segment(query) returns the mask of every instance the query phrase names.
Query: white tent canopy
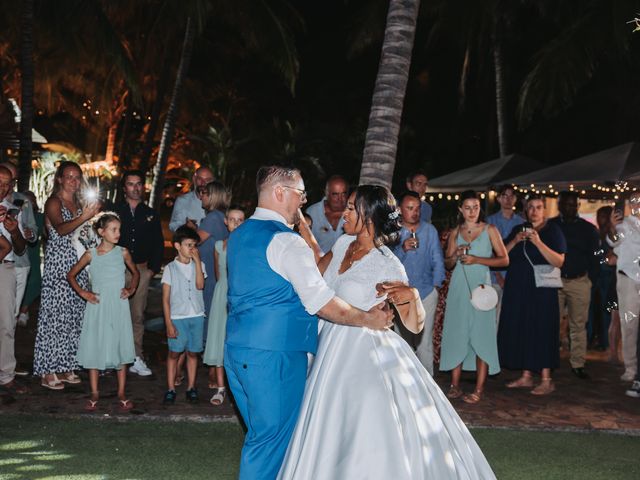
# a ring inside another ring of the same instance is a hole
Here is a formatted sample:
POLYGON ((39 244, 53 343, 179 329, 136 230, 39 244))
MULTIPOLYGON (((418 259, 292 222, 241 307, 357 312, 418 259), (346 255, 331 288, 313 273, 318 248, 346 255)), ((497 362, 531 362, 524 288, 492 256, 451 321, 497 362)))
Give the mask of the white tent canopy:
POLYGON ((451 192, 469 190, 485 191, 492 187, 505 183, 511 183, 506 180, 512 177, 534 171, 541 168, 545 165, 530 158, 517 154, 512 154, 470 167, 442 176, 429 180, 428 192, 451 192))
POLYGON ((635 183, 640 181, 640 143, 633 142, 624 144, 553 166, 541 169, 532 173, 524 174, 508 179, 507 182, 517 185, 545 185, 550 184, 557 188, 566 188, 573 184, 576 188, 590 188, 594 184, 598 185, 605 184, 614 184, 618 182, 630 182, 635 183))

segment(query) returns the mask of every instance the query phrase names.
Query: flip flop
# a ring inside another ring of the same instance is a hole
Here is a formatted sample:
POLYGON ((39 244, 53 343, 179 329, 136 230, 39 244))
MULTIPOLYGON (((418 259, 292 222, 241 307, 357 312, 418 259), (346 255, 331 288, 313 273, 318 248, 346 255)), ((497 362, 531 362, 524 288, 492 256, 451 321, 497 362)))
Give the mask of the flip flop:
POLYGON ((131 410, 134 406, 132 402, 128 399, 124 400, 119 400, 119 407, 118 407, 121 412, 127 412, 131 410))
POLYGON ((88 399, 85 404, 84 409, 85 411, 92 412, 97 410, 97 408, 98 400, 93 401, 95 400, 88 399))

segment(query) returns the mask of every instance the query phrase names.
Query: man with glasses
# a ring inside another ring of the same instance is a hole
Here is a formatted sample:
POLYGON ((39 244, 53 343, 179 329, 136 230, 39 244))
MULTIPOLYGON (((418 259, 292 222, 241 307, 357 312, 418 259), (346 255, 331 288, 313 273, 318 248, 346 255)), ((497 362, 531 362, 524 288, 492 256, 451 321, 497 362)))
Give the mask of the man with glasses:
POLYGON ((181 226, 186 225, 196 230, 199 223, 206 215, 205 211, 202 207, 199 189, 205 186, 209 183, 215 180, 214 174, 210 168, 206 167, 200 167, 195 172, 192 178, 192 189, 190 192, 180 196, 176 199, 169 224, 170 231, 175 232, 181 226))
POLYGON ((15 369, 16 365, 15 352, 16 304, 16 279, 15 262, 18 257, 24 255, 26 248, 26 242, 21 230, 22 212, 11 203, 6 200, 14 188, 13 172, 4 166, 0 166, 0 233, 12 246, 12 250, 0 262, 0 388, 9 394, 16 393, 21 394, 27 391, 26 387, 15 382, 15 369))
MULTIPOLYGON (((487 223, 493 225, 498 229, 503 241, 511 234, 513 228, 524 223, 524 219, 520 215, 516 214, 514 209, 517 199, 514 189, 511 185, 502 185, 498 190, 497 201, 500 206, 500 210, 486 218, 487 223)), ((502 294, 506 276, 506 270, 498 270, 491 273, 492 284, 497 291, 499 300, 496 309, 496 321, 499 321, 502 294)))
POLYGON ((343 228, 344 221, 342 215, 346 207, 349 191, 348 183, 341 175, 332 175, 327 181, 325 187, 325 195, 323 199, 307 208, 306 212, 312 219, 312 231, 321 249, 324 253, 329 252, 337 239, 344 233, 343 228))
POLYGON ((229 308, 224 357, 224 365, 237 406, 248 429, 242 450, 239 479, 276 479, 296 422, 303 397, 308 364, 307 353, 316 353, 318 328, 317 315, 336 323, 380 329, 392 326, 392 313, 376 307, 365 313, 341 300, 325 282, 317 267, 313 252, 302 237, 290 228, 300 222, 300 209, 306 201, 304 183, 297 169, 275 166, 260 167, 257 175, 258 205, 253 215, 232 233, 227 243, 229 308))

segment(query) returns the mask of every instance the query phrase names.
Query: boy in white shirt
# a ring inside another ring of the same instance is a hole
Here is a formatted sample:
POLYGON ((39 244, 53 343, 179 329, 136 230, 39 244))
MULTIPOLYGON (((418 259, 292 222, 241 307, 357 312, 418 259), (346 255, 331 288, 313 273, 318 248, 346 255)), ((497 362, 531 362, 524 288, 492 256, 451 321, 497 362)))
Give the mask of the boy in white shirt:
POLYGON ((167 376, 168 388, 163 401, 164 404, 174 404, 176 399, 175 382, 178 357, 186 350, 187 354, 187 368, 188 388, 185 396, 190 403, 198 403, 198 394, 195 385, 198 360, 198 354, 203 351, 203 340, 204 310, 203 291, 205 278, 204 265, 200 259, 197 244, 199 240, 197 232, 189 227, 184 226, 177 229, 173 236, 173 244, 178 256, 165 267, 162 278, 162 292, 163 310, 168 340, 167 376))

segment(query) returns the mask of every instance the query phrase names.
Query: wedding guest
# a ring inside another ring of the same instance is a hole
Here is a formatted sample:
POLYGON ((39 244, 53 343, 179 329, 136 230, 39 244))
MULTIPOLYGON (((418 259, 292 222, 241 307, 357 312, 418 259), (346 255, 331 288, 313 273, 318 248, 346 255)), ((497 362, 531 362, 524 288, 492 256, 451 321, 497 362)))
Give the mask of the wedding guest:
POLYGON ((615 293, 615 278, 616 270, 615 261, 610 263, 614 255, 613 250, 608 244, 606 238, 611 228, 611 215, 614 207, 606 206, 598 209, 596 215, 596 219, 598 226, 599 240, 598 249, 596 253, 600 263, 600 267, 592 288, 591 302, 587 330, 589 343, 599 350, 606 351, 609 346, 608 332, 610 325, 611 315, 610 311, 613 304, 618 302, 615 293))
POLYGON ((549 221, 558 225, 567 242, 566 257, 562 267, 562 278, 563 288, 558 291, 560 313, 562 317, 566 307, 568 312, 570 344, 570 361, 572 374, 581 379, 589 379, 588 375, 584 368, 587 345, 587 336, 586 327, 591 297, 591 286, 597 275, 599 264, 599 258, 595 254, 598 249, 598 233, 594 226, 589 222, 579 217, 578 213, 579 205, 578 193, 573 191, 562 191, 558 198, 559 215, 549 221))
POLYGON ((26 247, 26 241, 20 229, 21 221, 21 212, 5 199, 12 189, 14 183, 12 173, 7 167, 0 166, 0 223, 0 235, 5 239, 2 243, 4 248, 3 257, 0 263, 0 387, 11 394, 15 393, 22 394, 27 392, 26 387, 15 380, 15 369, 16 365, 15 352, 15 340, 16 316, 15 312, 16 292, 16 284, 15 261, 18 256, 24 255, 26 247), (11 248, 7 251, 7 242, 11 248))
POLYGON ((421 220, 430 224, 432 216, 432 206, 426 202, 426 191, 428 184, 428 179, 425 173, 418 171, 407 176, 406 181, 406 186, 407 190, 416 192, 420 196, 421 202, 421 220))
MULTIPOLYGON (((9 162, 5 162, 0 164, 10 171, 13 179, 13 187, 6 195, 3 200, 12 205, 13 208, 17 208, 20 212, 21 229, 24 233, 26 241, 30 244, 36 241, 36 235, 37 227, 32 205, 28 196, 21 192, 15 191, 17 180, 18 171, 15 165, 9 162)), ((20 255, 15 257, 16 292, 15 311, 16 318, 20 315, 20 308, 24 296, 31 267, 29 255, 20 255)))
POLYGON ((36 225, 36 229, 35 240, 27 244, 27 254, 29 257, 30 268, 25 291, 17 321, 18 325, 25 326, 29 319, 29 308, 40 295, 42 285, 41 266, 41 250, 44 231, 44 215, 39 209, 35 193, 28 191, 24 193, 29 199, 32 206, 36 225))
POLYGON ((347 181, 341 175, 332 175, 327 181, 325 187, 325 196, 318 202, 311 205, 306 209, 306 213, 312 218, 312 231, 320 247, 323 252, 329 252, 335 242, 344 232, 343 228, 344 220, 342 217, 346 205, 349 192, 349 187, 347 181))
MULTIPOLYGON (((140 277, 135 293, 129 298, 129 302, 135 347, 135 360, 129 371, 140 376, 148 376, 152 374, 144 359, 143 344, 145 311, 147 304, 149 286, 151 278, 160 272, 163 258, 164 242, 159 216, 156 211, 144 203, 145 188, 144 183, 145 176, 143 172, 136 170, 124 172, 121 183, 124 199, 116 205, 114 209, 121 221, 121 232, 118 245, 128 250, 135 264, 140 277)), ((126 282, 131 282, 131 272, 126 269, 126 282)))
MULTIPOLYGON (((205 218, 201 222, 197 230, 200 240, 198 247, 200 257, 205 265, 205 271, 206 275, 203 293, 205 309, 205 318, 208 318, 210 310, 216 283, 214 252, 215 243, 220 240, 225 240, 228 236, 228 231, 225 222, 225 214, 230 202, 230 193, 222 183, 217 181, 213 181, 202 187, 200 187, 198 192, 201 198, 201 204, 207 213, 205 218)), ((205 321, 205 333, 207 327, 205 321)))
MULTIPOLYGON (((98 213, 101 207, 100 202, 94 201, 84 206, 80 198, 83 175, 78 164, 68 161, 60 162, 54 177, 53 190, 45 205, 45 222, 48 233, 48 241, 46 246, 40 306, 34 356, 34 375, 41 376, 41 386, 54 390, 63 390, 64 383, 75 384, 80 383, 80 379, 74 372, 78 367, 76 356, 85 306, 85 301, 74 292, 67 280, 67 274, 78 260, 79 252, 73 235, 92 228, 87 222, 98 213)), ((81 288, 87 289, 89 281, 87 270, 83 270, 75 277, 81 288)))
POLYGON ((433 375, 433 328, 435 311, 438 301, 438 289, 443 283, 445 276, 444 261, 437 230, 431 224, 420 221, 421 207, 421 201, 417 192, 409 191, 403 194, 397 199, 400 207, 402 228, 399 233, 399 243, 392 250, 404 266, 410 285, 418 289, 425 313, 424 328, 419 334, 414 334, 405 329, 398 331, 400 327, 396 324, 396 330, 416 352, 420 361, 430 374, 433 375))
POLYGON ((531 262, 536 265, 549 264, 560 269, 564 261, 566 242, 561 230, 556 224, 546 221, 544 210, 545 206, 543 197, 536 195, 530 195, 526 203, 526 212, 530 225, 525 228, 515 227, 506 240, 506 246, 510 261, 506 279, 498 332, 498 346, 500 363, 504 368, 522 370, 521 377, 507 384, 507 388, 530 388, 534 387, 532 372, 541 371, 541 382, 530 392, 535 395, 547 395, 555 390, 550 371, 559 365, 559 313, 557 288, 536 287, 533 268, 531 262))
POLYGON ((178 197, 175 202, 169 224, 169 229, 174 233, 181 225, 186 225, 195 230, 198 226, 198 223, 207 215, 202 206, 200 197, 198 193, 198 189, 215 180, 214 175, 211 169, 207 167, 200 167, 195 172, 192 178, 192 190, 189 192, 178 197))
POLYGON ((640 266, 638 260, 640 256, 640 192, 634 192, 629 199, 632 214, 623 218, 623 213, 619 211, 613 212, 611 219, 612 226, 607 239, 617 257, 617 291, 620 319, 623 358, 625 370, 621 377, 621 381, 633 381, 638 371, 637 365, 636 338, 638 334, 638 317, 640 313, 640 296, 638 292, 640 288, 640 266))
POLYGON ((473 392, 464 396, 463 400, 467 403, 478 403, 482 398, 487 374, 497 374, 500 370, 496 340, 495 308, 488 310, 479 310, 472 305, 470 294, 479 285, 489 283, 489 267, 506 267, 509 262, 506 250, 499 233, 495 226, 484 223, 479 199, 474 191, 466 191, 461 194, 459 205, 459 219, 458 226, 450 235, 445 258, 446 267, 454 270, 449 287, 443 330, 440 366, 441 370, 452 371, 450 388, 448 394, 448 398, 460 398, 463 394, 459 384, 462 369, 476 371, 476 384, 473 392))
MULTIPOLYGON (((499 211, 487 217, 486 222, 496 227, 504 241, 514 228, 518 225, 524 223, 524 219, 519 215, 516 214, 514 209, 517 199, 513 186, 505 184, 498 189, 497 201, 500 206, 499 211)), ((503 293, 506 270, 495 270, 491 272, 492 286, 496 289, 499 299, 496 309, 497 320, 499 319, 502 293, 503 293)))

